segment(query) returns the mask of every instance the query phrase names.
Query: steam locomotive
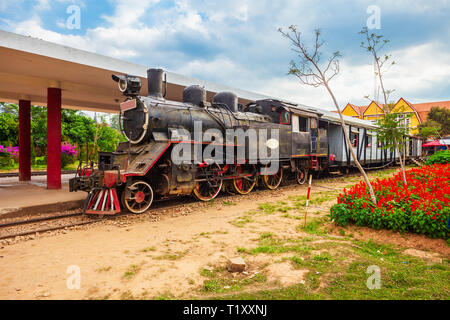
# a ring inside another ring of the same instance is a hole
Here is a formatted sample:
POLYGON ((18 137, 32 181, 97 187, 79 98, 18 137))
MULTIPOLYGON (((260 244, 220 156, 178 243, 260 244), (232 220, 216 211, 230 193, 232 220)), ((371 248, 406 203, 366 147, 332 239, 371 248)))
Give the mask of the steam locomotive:
MULTIPOLYGON (((151 68, 147 72, 148 82, 148 96, 140 96, 141 82, 138 77, 126 75, 112 75, 113 80, 117 82, 120 90, 126 98, 120 105, 120 128, 129 141, 121 143, 114 152, 99 152, 98 163, 80 164, 76 176, 69 181, 70 192, 82 190, 88 193, 83 210, 89 214, 112 215, 125 210, 137 214, 147 211, 155 198, 168 198, 184 195, 192 195, 200 201, 211 201, 222 191, 234 194, 249 194, 256 185, 276 190, 284 180, 292 180, 304 185, 309 172, 320 172, 342 173, 355 165, 350 156, 350 148, 354 148, 362 165, 369 167, 384 165, 395 162, 398 157, 395 153, 389 152, 377 140, 375 132, 376 126, 362 120, 346 117, 346 124, 353 145, 347 146, 337 114, 275 99, 258 100, 245 105, 239 104, 237 96, 230 92, 218 92, 210 102, 206 101, 206 92, 204 88, 194 85, 185 88, 183 92, 183 103, 164 99, 167 88, 167 81, 163 80, 164 70, 151 68)), ((418 157, 421 152, 420 140, 410 137, 405 147, 408 157, 418 157)))

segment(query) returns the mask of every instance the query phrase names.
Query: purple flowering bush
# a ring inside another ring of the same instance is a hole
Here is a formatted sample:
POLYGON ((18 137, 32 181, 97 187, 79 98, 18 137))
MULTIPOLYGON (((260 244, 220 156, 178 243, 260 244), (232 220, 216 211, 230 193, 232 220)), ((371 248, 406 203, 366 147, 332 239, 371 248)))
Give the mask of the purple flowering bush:
POLYGON ((0 167, 9 167, 14 165, 14 159, 17 159, 18 155, 19 149, 18 147, 5 147, 2 145, 0 145, 0 167))
MULTIPOLYGON (((18 162, 19 147, 6 147, 0 144, 0 168, 8 168, 13 167, 15 162, 18 162)), ((78 150, 77 152, 76 147, 67 142, 63 142, 61 146, 61 164, 62 168, 63 168, 70 164, 74 163, 78 155, 78 150)), ((39 165, 46 165, 47 158, 45 155, 41 160, 37 159, 36 164, 39 165)))
POLYGON ((78 154, 76 147, 67 142, 64 142, 61 146, 61 167, 63 168, 70 164, 74 163, 78 154))

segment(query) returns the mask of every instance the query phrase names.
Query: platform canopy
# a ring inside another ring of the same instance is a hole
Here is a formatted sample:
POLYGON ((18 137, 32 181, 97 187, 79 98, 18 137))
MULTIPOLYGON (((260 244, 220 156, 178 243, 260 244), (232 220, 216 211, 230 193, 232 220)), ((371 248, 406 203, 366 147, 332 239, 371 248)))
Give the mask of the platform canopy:
MULTIPOLYGON (((62 94, 62 108, 115 113, 119 113, 119 104, 124 98, 111 78, 111 74, 128 74, 135 75, 141 78, 142 84, 141 95, 147 95, 147 69, 154 66, 144 66, 97 54, 21 35, 0 30, 0 101, 17 103, 19 99, 27 100, 36 105, 47 105, 47 87, 61 88, 62 94)), ((194 84, 204 86, 208 94, 209 101, 215 93, 223 91, 231 91, 238 95, 241 103, 245 104, 251 101, 270 97, 197 79, 187 77, 167 71, 168 90, 166 98, 170 100, 181 101, 183 88, 194 84)))

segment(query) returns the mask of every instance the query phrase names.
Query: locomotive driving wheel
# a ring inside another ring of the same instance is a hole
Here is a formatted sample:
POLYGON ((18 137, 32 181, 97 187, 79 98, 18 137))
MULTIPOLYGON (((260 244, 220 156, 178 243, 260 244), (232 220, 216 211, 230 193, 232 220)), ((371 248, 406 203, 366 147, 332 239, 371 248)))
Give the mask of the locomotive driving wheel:
POLYGON ((193 191, 193 195, 200 201, 209 201, 215 198, 219 193, 222 188, 223 181, 221 177, 222 168, 217 164, 215 163, 206 167, 202 167, 198 169, 197 180, 195 187, 193 191))
MULTIPOLYGON (((237 193, 243 195, 249 194, 252 190, 256 184, 256 180, 253 176, 249 176, 247 177, 242 177, 233 179, 233 190, 237 193)), ((238 165, 236 169, 236 173, 238 174, 242 174, 243 172, 242 166, 238 165)))
MULTIPOLYGON (((283 171, 281 167, 280 167, 278 171, 274 174, 270 175, 263 175, 263 182, 266 187, 271 190, 273 190, 277 189, 280 185, 282 181, 283 175, 283 171)), ((270 172, 271 170, 269 169, 270 165, 271 164, 267 164, 265 168, 266 168, 266 171, 270 172)))
POLYGON ((143 181, 136 181, 126 190, 122 191, 122 204, 131 212, 135 214, 139 214, 144 212, 148 210, 151 205, 153 201, 153 191, 150 185, 143 181))
POLYGON ((308 174, 308 170, 305 168, 298 168, 296 174, 296 179, 298 183, 298 184, 302 185, 306 182, 308 174))

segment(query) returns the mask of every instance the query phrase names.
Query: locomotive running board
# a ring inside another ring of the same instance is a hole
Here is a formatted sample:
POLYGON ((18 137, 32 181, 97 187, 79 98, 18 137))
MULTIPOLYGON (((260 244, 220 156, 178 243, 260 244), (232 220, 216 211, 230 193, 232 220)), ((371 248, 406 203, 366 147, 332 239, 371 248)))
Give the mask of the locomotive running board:
POLYGON ((109 215, 113 215, 121 212, 118 196, 115 188, 98 190, 92 196, 88 195, 88 204, 85 211, 86 214, 109 215))

